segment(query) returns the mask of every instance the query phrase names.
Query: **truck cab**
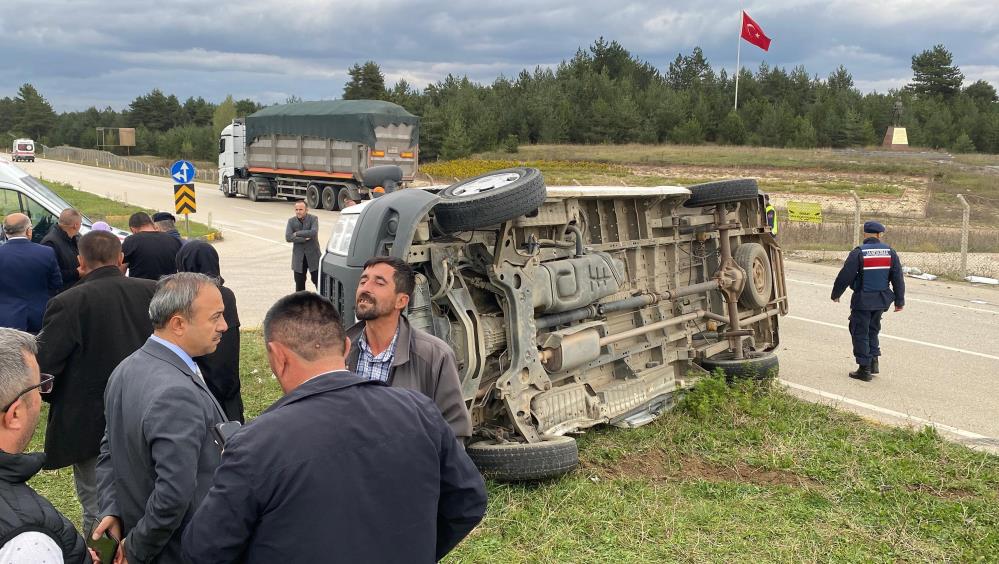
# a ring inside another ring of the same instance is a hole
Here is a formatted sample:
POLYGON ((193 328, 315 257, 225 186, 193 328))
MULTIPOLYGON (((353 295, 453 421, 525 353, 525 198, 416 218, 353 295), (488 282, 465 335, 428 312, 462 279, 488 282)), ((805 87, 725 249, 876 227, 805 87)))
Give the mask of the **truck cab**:
POLYGON ((218 161, 220 189, 224 189, 224 185, 234 178, 245 176, 246 161, 245 148, 245 125, 242 119, 237 119, 222 129, 219 141, 219 152, 218 161))
POLYGON ((12 148, 12 159, 14 162, 23 161, 34 162, 35 158, 35 144, 33 140, 25 138, 14 140, 12 148))

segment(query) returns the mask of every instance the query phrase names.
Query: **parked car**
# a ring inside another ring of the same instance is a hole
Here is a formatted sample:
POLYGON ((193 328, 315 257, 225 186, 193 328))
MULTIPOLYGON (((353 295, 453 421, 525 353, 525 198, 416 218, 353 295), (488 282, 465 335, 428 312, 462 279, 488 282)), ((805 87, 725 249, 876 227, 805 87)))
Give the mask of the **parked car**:
POLYGON ((633 427, 646 424, 675 404, 679 394, 708 372, 720 368, 729 378, 773 376, 777 371, 778 316, 788 311, 782 252, 767 228, 763 199, 755 180, 741 179, 684 187, 546 186, 540 172, 529 167, 497 171, 445 187, 403 190, 343 210, 333 229, 321 267, 321 290, 340 310, 348 324, 354 317, 355 292, 364 262, 375 254, 405 258, 417 271, 417 286, 407 313, 410 323, 447 341, 455 351, 464 394, 475 427, 467 451, 485 475, 508 480, 542 479, 567 472, 578 464, 578 451, 571 435, 600 424, 633 427))

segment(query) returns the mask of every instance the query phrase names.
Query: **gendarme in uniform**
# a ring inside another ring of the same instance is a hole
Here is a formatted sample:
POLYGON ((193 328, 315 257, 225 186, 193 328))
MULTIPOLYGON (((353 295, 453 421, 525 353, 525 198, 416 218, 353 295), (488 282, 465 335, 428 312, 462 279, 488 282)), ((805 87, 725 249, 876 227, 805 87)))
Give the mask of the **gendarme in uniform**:
POLYGON ((878 358, 881 354, 878 337, 883 313, 894 303, 895 312, 903 310, 905 289, 901 263, 897 254, 891 247, 880 240, 886 228, 878 222, 869 221, 864 224, 865 237, 862 245, 851 251, 835 281, 831 297, 836 302, 849 286, 853 291, 849 327, 853 344, 853 352, 859 369, 849 374, 852 378, 868 381, 879 372, 878 358))

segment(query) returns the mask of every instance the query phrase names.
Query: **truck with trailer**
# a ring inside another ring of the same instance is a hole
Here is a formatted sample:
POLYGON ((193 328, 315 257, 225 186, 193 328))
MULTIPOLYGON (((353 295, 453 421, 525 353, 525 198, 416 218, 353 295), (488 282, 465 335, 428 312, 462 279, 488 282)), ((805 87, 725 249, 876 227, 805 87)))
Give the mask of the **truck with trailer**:
POLYGON ((223 129, 219 142, 219 189, 228 197, 245 196, 252 201, 281 197, 291 200, 305 200, 310 208, 336 210, 343 208, 348 200, 360 201, 405 187, 417 174, 419 153, 419 118, 394 103, 372 100, 336 100, 295 103, 271 106, 231 123, 223 129))
POLYGON ((334 226, 321 265, 320 290, 340 311, 347 325, 354 321, 355 293, 365 260, 375 255, 402 257, 415 268, 417 284, 406 313, 411 325, 437 335, 453 348, 474 429, 467 451, 483 473, 503 480, 532 480, 556 476, 575 468, 579 456, 573 436, 601 423, 630 428, 646 424, 674 405, 679 395, 707 373, 720 370, 729 378, 767 378, 777 374, 778 318, 788 310, 782 251, 767 227, 763 196, 754 179, 734 179, 686 187, 546 186, 539 170, 519 168, 498 171, 443 187, 399 191, 343 210, 334 226))

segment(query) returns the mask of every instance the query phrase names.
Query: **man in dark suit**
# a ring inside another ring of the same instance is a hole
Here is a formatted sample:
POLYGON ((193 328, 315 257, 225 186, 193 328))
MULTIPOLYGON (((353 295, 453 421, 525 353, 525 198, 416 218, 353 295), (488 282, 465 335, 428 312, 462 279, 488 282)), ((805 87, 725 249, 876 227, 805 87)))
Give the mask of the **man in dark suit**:
POLYGON ((416 391, 388 387, 382 382, 360 378, 346 370, 344 355, 349 346, 336 310, 330 302, 313 293, 300 292, 281 299, 267 313, 263 326, 269 363, 286 395, 228 441, 221 465, 215 475, 213 486, 184 534, 184 554, 189 562, 205 563, 324 562, 399 562, 430 563, 441 559, 479 523, 487 506, 483 480, 433 401, 416 391))
POLYGON ((70 288, 81 278, 78 272, 78 246, 79 234, 82 224, 82 215, 75 209, 67 208, 60 213, 57 225, 47 233, 40 243, 53 249, 55 252, 63 283, 61 291, 70 288))
POLYGON ((221 294, 212 279, 197 273, 179 273, 161 279, 148 309, 154 332, 140 349, 124 360, 112 373, 105 394, 106 433, 102 441, 97 469, 102 521, 93 534, 96 539, 108 529, 118 539, 125 533, 120 550, 129 562, 181 563, 181 533, 206 493, 220 458, 221 448, 214 438, 213 428, 225 420, 224 412, 205 384, 193 358, 213 352, 226 328, 221 294))
POLYGON ((318 289, 318 270, 321 257, 321 251, 318 241, 319 220, 315 215, 307 213, 308 209, 304 201, 295 202, 295 216, 289 219, 286 225, 286 241, 293 244, 292 268, 297 291, 305 291, 306 279, 306 274, 310 273, 313 284, 318 289))
POLYGON ((30 217, 20 213, 11 213, 3 220, 3 229, 8 242, 0 246, 0 326, 36 333, 41 329, 43 316, 48 299, 62 288, 62 280, 54 250, 31 241, 32 231, 30 217))
POLYGON ((120 362, 140 348, 152 332, 148 310, 156 285, 154 281, 124 277, 121 270, 122 254, 119 238, 108 231, 92 231, 80 239, 79 260, 83 277, 79 283, 50 300, 44 318, 38 359, 43 371, 55 377, 53 393, 47 396, 50 406, 45 441, 46 469, 56 469, 72 465, 77 494, 83 508, 83 531, 88 532, 93 528, 100 509, 97 491, 96 464, 105 427, 104 392, 109 377, 120 362))

